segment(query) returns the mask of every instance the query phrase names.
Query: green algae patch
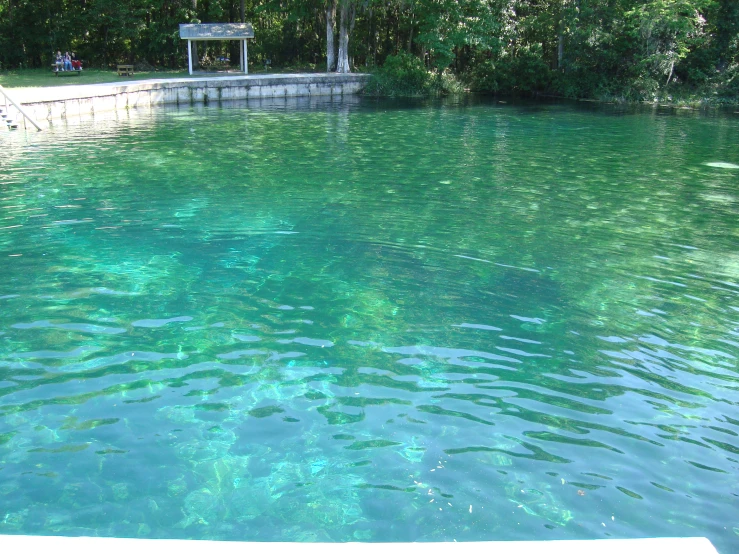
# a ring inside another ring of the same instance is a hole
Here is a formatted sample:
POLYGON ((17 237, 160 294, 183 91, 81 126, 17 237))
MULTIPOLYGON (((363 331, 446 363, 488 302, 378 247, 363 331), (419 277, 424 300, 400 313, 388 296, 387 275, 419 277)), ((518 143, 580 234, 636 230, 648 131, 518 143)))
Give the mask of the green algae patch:
POLYGON ((317 412, 324 416, 330 425, 341 425, 360 422, 366 417, 364 412, 357 414, 350 414, 332 410, 326 406, 317 407, 317 412))
POLYGON ((265 407, 257 408, 250 410, 247 412, 249 416, 257 418, 265 418, 278 413, 284 413, 285 410, 277 406, 267 406, 265 407))
POLYGON ((381 439, 376 439, 372 440, 362 441, 357 441, 345 447, 345 449, 350 450, 363 450, 377 448, 382 448, 392 446, 398 446, 402 444, 397 442, 381 439))
POLYGON ((206 411, 217 412, 228 411, 231 407, 226 403, 202 403, 194 406, 193 409, 200 411, 206 411))
POLYGON ((81 431, 82 430, 88 430, 105 425, 111 425, 116 423, 121 420, 118 418, 90 419, 92 420, 80 421, 73 417, 68 417, 60 428, 62 429, 68 429, 81 431))
POLYGON ((618 486, 616 486, 616 489, 620 491, 624 494, 632 498, 639 500, 643 500, 643 497, 637 493, 628 489, 624 487, 618 486))
POLYGON ((56 448, 42 447, 31 449, 30 448, 29 452, 38 453, 50 453, 54 454, 61 453, 71 453, 80 452, 87 449, 90 445, 90 443, 86 443, 84 444, 80 444, 64 445, 56 448))
POLYGON ((141 399, 129 400, 123 400, 124 404, 137 404, 137 403, 141 404, 150 402, 158 399, 161 398, 161 395, 153 395, 155 396, 145 397, 141 399))

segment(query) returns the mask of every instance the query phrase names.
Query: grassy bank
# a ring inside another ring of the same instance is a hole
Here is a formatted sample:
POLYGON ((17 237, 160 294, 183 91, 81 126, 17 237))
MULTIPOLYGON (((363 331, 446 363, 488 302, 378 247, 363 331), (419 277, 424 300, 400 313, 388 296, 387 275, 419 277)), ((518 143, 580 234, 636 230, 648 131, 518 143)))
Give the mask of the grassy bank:
MULTIPOLYGON (((138 71, 132 76, 118 76, 117 71, 100 69, 84 69, 80 75, 73 75, 65 73, 56 76, 51 70, 37 69, 25 69, 21 70, 14 70, 0 71, 0 85, 7 88, 50 87, 84 84, 115 83, 123 83, 135 80, 170 78, 189 78, 188 70, 138 71)), ((283 73, 303 73, 316 72, 316 67, 303 65, 277 68, 249 67, 250 74, 283 73)), ((193 78, 203 77, 199 75, 193 75, 193 78)))
POLYGON ((116 83, 123 83, 134 80, 157 78, 171 78, 188 77, 187 71, 145 71, 137 72, 132 76, 118 76, 116 71, 96 69, 84 69, 80 75, 61 74, 57 76, 51 70, 35 69, 24 69, 22 70, 12 70, 0 72, 0 85, 9 88, 44 87, 76 85, 81 84, 116 83))

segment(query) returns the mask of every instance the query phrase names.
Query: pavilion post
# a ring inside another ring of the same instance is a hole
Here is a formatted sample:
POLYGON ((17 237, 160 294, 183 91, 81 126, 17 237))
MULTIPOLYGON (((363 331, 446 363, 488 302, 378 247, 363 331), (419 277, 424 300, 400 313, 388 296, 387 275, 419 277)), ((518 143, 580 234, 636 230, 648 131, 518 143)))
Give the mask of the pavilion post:
POLYGON ((243 47, 244 69, 244 73, 248 75, 248 54, 247 43, 247 39, 243 39, 243 47))
POLYGON ((192 50, 191 45, 192 41, 188 39, 188 61, 189 75, 192 75, 192 50))

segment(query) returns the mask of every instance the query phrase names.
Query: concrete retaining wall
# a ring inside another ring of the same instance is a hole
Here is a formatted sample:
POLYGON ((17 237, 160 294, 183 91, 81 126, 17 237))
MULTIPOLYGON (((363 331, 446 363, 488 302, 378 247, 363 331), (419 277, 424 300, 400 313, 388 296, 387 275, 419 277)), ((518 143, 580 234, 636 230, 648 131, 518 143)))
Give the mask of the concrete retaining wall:
POLYGON ((170 79, 155 79, 112 84, 76 85, 27 89, 15 89, 10 91, 27 112, 43 126, 60 120, 92 118, 100 113, 168 105, 215 104, 222 102, 263 98, 278 98, 353 95, 359 93, 366 84, 369 76, 365 74, 327 74, 286 74, 282 75, 234 76, 170 79))

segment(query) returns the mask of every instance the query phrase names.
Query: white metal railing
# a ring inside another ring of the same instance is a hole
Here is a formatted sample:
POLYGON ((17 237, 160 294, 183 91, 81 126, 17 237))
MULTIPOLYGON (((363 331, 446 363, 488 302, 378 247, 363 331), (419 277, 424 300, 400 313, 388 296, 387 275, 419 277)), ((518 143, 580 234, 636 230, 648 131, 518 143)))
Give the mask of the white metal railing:
MULTIPOLYGON (((6 108, 9 101, 14 107, 34 126, 35 126, 38 131, 42 130, 41 126, 21 107, 21 105, 14 100, 0 84, 0 93, 4 96, 5 100, 5 104, 6 108)), ((7 108, 6 111, 7 114, 7 108)))

